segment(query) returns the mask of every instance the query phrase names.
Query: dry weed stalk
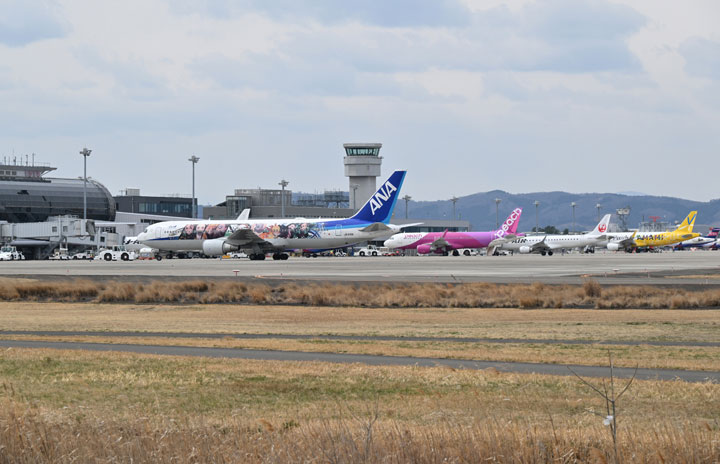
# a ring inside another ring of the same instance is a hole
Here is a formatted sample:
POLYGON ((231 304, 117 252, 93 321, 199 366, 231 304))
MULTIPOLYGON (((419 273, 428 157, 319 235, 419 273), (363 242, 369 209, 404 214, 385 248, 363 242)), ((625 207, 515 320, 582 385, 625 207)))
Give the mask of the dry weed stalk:
MULTIPOLYGON (((608 349, 608 357, 610 372, 609 386, 603 378, 602 385, 602 390, 596 387, 576 373, 569 365, 568 369, 579 379, 605 400, 606 414, 604 420, 604 425, 609 426, 613 444, 615 463, 618 464, 622 461, 618 450, 617 435, 617 402, 629 388, 636 376, 638 368, 637 365, 632 376, 622 390, 617 395, 615 390, 614 367, 611 353, 608 349)), ((602 417, 602 415, 594 411, 590 411, 592 412, 602 417)))
POLYGON ((404 308, 478 308, 487 307, 494 308, 513 307, 526 309, 543 308, 654 309, 720 308, 720 290, 693 291, 642 286, 621 286, 602 288, 595 280, 588 280, 582 286, 533 284, 513 284, 509 285, 480 283, 450 284, 370 284, 356 285, 340 283, 305 284, 283 283, 272 287, 264 283, 246 283, 229 281, 201 281, 171 282, 159 280, 142 283, 78 280, 63 282, 22 282, 0 279, 0 301, 52 301, 109 303, 250 304, 404 308))

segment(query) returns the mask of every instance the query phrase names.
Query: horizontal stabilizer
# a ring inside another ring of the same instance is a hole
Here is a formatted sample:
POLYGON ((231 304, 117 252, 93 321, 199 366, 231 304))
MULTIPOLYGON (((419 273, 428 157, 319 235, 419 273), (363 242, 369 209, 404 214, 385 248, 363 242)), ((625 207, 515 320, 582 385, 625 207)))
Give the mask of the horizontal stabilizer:
POLYGON ((360 232, 381 232, 385 231, 390 232, 394 232, 394 230, 390 227, 383 223, 379 222, 375 222, 367 226, 362 229, 360 229, 360 232))

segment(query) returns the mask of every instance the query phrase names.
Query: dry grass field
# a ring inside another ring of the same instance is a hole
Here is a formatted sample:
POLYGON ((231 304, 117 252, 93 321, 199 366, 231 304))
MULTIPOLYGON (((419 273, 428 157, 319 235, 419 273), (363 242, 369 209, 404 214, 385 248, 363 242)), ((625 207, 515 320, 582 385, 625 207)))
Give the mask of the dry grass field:
MULTIPOLYGON (((0 355, 0 405, 0 462, 484 462, 612 462, 613 450, 608 431, 594 411, 604 413, 602 403, 591 390, 576 379, 531 375, 500 374, 491 370, 476 372, 439 368, 393 367, 157 357, 125 354, 34 350, 7 350, 0 355)), ((620 451, 624 462, 714 462, 720 459, 720 385, 672 382, 637 381, 620 401, 618 414, 620 451)))
MULTIPOLYGON (((0 463, 71 462, 278 462, 364 463, 509 462, 615 462, 601 398, 576 378, 418 367, 390 367, 154 356, 137 354, 50 350, 4 349, 0 353, 0 463)), ((113 331, 135 332, 375 335, 580 340, 719 342, 720 309, 683 309, 677 300, 711 302, 711 293, 648 289, 605 289, 590 283, 583 287, 517 286, 401 286, 399 297, 385 287, 370 293, 364 287, 338 286, 235 287, 200 282, 139 286, 109 282, 37 283, 7 280, 0 282, 0 330, 113 331), (597 309, 609 301, 616 308, 648 298, 634 309, 597 309), (411 305, 423 295, 435 304, 411 305), (353 304, 332 305, 346 295, 353 304)), ((425 341, 235 339, 86 336, 5 336, 1 338, 68 340, 257 348, 605 365, 609 348, 617 365, 720 370, 720 347, 545 344, 525 342, 511 344, 425 341)), ((720 462, 720 385, 636 380, 618 404, 620 462, 720 462)))

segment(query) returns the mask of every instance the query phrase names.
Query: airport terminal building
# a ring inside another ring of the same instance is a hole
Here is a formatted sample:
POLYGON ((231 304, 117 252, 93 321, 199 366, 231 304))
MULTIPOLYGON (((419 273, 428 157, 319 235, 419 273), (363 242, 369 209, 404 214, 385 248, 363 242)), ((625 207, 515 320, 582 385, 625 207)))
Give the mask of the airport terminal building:
POLYGON ((47 173, 57 169, 48 165, 37 165, 0 164, 0 221, 15 223, 42 222, 53 216, 70 215, 82 217, 84 209, 83 191, 87 191, 87 218, 102 221, 113 221, 115 217, 115 202, 110 192, 101 183, 89 178, 86 185, 82 179, 54 178, 44 177, 47 173))

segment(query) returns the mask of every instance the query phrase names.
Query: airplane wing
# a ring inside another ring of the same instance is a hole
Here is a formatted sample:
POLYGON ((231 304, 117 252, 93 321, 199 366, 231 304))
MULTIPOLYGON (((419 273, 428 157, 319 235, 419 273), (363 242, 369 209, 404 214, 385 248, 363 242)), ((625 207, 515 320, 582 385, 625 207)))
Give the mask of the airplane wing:
POLYGON ((446 229, 443 234, 430 244, 430 249, 433 250, 441 249, 445 250, 452 247, 450 243, 445 239, 447 232, 448 234, 448 229, 446 229))
POLYGON ((631 248, 635 246, 635 242, 634 239, 637 232, 638 231, 634 231, 631 236, 625 239, 614 242, 611 241, 611 243, 616 243, 619 247, 621 249, 626 249, 631 248))
POLYGON ((542 240, 530 246, 530 253, 535 253, 545 251, 552 251, 550 250, 554 249, 545 243, 547 236, 545 236, 542 240))
POLYGON ((249 248, 255 245, 261 248, 269 248, 273 246, 270 243, 261 238, 250 229, 248 228, 242 228, 237 230, 227 237, 225 241, 227 243, 242 248, 249 248))

